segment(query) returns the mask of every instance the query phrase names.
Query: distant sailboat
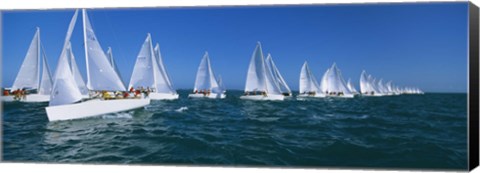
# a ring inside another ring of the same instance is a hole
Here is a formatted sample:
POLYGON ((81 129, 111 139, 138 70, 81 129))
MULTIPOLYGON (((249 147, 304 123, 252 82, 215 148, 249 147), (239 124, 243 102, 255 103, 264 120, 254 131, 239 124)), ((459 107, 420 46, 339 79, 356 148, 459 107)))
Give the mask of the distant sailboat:
POLYGON ((16 77, 12 87, 8 89, 4 89, 8 92, 12 92, 16 90, 20 90, 25 89, 27 93, 18 97, 13 96, 15 95, 2 96, 2 101, 40 102, 48 102, 50 98, 50 94, 52 86, 52 81, 50 72, 45 53, 42 45, 40 39, 40 30, 37 26, 36 32, 30 44, 29 48, 18 73, 16 77))
MULTIPOLYGON (((72 70, 72 66, 69 62, 68 48, 70 39, 78 14, 78 9, 74 15, 69 25, 67 33, 60 57, 57 66, 54 78, 54 82, 52 91, 50 95, 50 99, 49 106, 45 108, 49 121, 54 121, 75 119, 101 115, 104 114, 125 111, 144 107, 150 103, 150 99, 146 98, 118 99, 111 99, 111 100, 96 98, 82 101, 83 96, 78 85, 74 74, 76 70, 72 70)), ((85 10, 82 10, 83 18, 85 50, 87 73, 87 88, 92 91, 98 90, 109 91, 126 91, 124 87, 115 71, 110 64, 97 39, 92 29, 85 10)))
POLYGON ((334 97, 349 98, 353 98, 354 96, 348 88, 347 85, 344 80, 340 70, 337 67, 335 63, 325 72, 323 79, 322 77, 322 89, 325 93, 327 97, 334 97))
POLYGON ((130 81, 129 88, 133 88, 136 89, 140 87, 142 88, 151 90, 149 95, 150 99, 155 100, 163 100, 178 99, 178 95, 175 90, 173 90, 162 63, 162 67, 158 62, 156 54, 152 44, 151 34, 147 34, 147 37, 144 42, 138 55, 130 81))
POLYGON ((245 95, 240 97, 241 99, 258 100, 283 100, 284 96, 282 95, 279 87, 270 69, 266 66, 262 51, 260 42, 258 42, 251 59, 248 70, 245 89, 245 95))
POLYGON ((306 60, 302 67, 300 75, 299 86, 299 95, 296 97, 317 97, 322 98, 326 95, 322 92, 320 87, 315 77, 310 70, 310 69, 306 60))
POLYGON ((220 87, 219 83, 215 77, 215 76, 211 67, 210 60, 207 52, 205 52, 197 71, 194 89, 193 94, 189 94, 188 97, 193 98, 218 98, 222 99, 226 97, 225 93, 224 95, 224 90, 220 87))
POLYGON ((271 54, 268 54, 266 59, 265 61, 268 69, 270 69, 278 86, 279 86, 280 90, 284 96, 291 96, 292 94, 290 89, 285 81, 283 77, 280 73, 274 62, 272 57, 271 54))
POLYGON ((375 87, 373 79, 372 79, 371 75, 367 75, 366 70, 362 71, 360 78, 360 89, 362 96, 382 96, 377 90, 375 87))

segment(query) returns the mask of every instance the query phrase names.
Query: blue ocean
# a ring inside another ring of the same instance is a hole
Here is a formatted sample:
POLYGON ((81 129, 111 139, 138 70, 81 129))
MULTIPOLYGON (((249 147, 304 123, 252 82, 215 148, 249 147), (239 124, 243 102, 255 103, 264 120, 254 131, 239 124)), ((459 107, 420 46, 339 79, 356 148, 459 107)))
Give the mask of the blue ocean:
POLYGON ((194 99, 186 98, 190 90, 179 90, 180 99, 172 101, 154 101, 144 109, 70 121, 48 122, 44 107, 49 104, 3 103, 2 145, 4 162, 78 163, 109 164, 174 165, 201 165, 266 167, 359 168, 467 170, 467 94, 428 93, 421 95, 407 95, 376 97, 356 97, 352 99, 332 98, 323 98, 299 101, 294 98, 283 101, 253 101, 241 100, 242 91, 227 91, 227 98, 222 100, 194 99))

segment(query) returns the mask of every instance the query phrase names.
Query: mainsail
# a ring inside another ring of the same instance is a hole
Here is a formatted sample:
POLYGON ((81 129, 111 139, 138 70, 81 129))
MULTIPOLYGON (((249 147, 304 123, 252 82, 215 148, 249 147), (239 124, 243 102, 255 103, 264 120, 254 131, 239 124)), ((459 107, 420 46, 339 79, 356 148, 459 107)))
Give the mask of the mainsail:
POLYGON ((310 69, 307 62, 305 62, 302 67, 300 75, 299 86, 299 90, 300 94, 311 92, 321 93, 323 91, 321 91, 317 81, 316 81, 315 77, 310 70, 310 69))
POLYGON ((29 48, 18 73, 13 84, 12 89, 13 90, 25 88, 37 89, 39 88, 40 76, 40 30, 41 29, 37 28, 36 32, 30 44, 29 48))
POLYGON ((158 92, 176 94, 176 90, 174 88, 170 78, 164 65, 162 57, 160 52, 160 48, 158 43, 157 43, 154 49, 154 54, 156 58, 156 61, 158 65, 160 71, 160 75, 162 75, 165 85, 160 88, 158 92))
POLYGON ((266 82, 265 67, 260 43, 257 43, 257 45, 254 51, 249 65, 246 82, 245 91, 245 92, 256 91, 267 91, 266 82))
POLYGON ((279 87, 281 92, 284 93, 291 93, 291 91, 287 84, 286 83, 284 79, 280 73, 273 60, 272 56, 269 54, 268 53, 266 60, 267 67, 271 69, 273 75, 277 84, 279 87))
POLYGON ((194 90, 195 91, 209 90, 214 93, 220 93, 222 92, 216 79, 212 69, 211 66, 208 54, 208 52, 205 52, 197 71, 195 83, 194 90))
POLYGON ((111 65, 106 55, 101 47, 88 18, 87 12, 83 8, 83 17, 84 33, 85 49, 87 72, 87 87, 91 90, 123 91, 126 90, 119 76, 111 65))

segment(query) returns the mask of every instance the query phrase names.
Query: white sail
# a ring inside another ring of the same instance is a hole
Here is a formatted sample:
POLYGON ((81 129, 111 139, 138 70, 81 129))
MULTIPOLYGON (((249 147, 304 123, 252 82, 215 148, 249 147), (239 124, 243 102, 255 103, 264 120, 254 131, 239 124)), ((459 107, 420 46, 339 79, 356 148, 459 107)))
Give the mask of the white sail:
POLYGON ((263 55, 260 43, 257 43, 257 45, 254 51, 249 65, 246 82, 245 91, 245 92, 256 91, 265 91, 267 90, 266 83, 266 78, 265 71, 266 71, 263 58, 263 55))
POLYGON ((194 91, 210 90, 211 92, 216 93, 221 93, 221 89, 220 89, 212 69, 211 66, 209 58, 207 51, 204 55, 198 68, 195 82, 194 91))
POLYGON ((68 62, 67 50, 66 49, 70 39, 71 34, 73 31, 75 22, 76 22, 78 11, 77 9, 71 21, 68 29, 67 34, 57 66, 54 78, 54 82, 50 96, 50 100, 49 105, 50 106, 62 105, 76 102, 82 99, 81 93, 76 83, 68 62))
POLYGON ((315 77, 310 70, 310 69, 307 62, 305 62, 302 67, 300 75, 299 88, 299 93, 302 94, 312 92, 321 93, 321 91, 317 81, 316 81, 315 77))
POLYGON ((43 64, 42 71, 42 76, 38 93, 42 95, 50 95, 52 88, 53 83, 50 72, 50 68, 49 68, 45 53, 43 51, 42 54, 42 60, 43 64))
POLYGON ((113 55, 113 53, 111 47, 108 47, 107 52, 107 57, 111 65, 114 69, 116 73, 117 73, 119 77, 122 82, 122 86, 124 84, 123 79, 114 60, 113 55))
POLYGON ((377 88, 376 83, 376 79, 370 75, 368 76, 369 82, 369 86, 371 87, 371 91, 372 91, 376 94, 380 94, 377 88))
POLYGON ((287 84, 286 83, 283 77, 280 73, 273 60, 272 56, 269 54, 268 53, 266 60, 266 64, 271 68, 273 76, 274 76, 275 80, 277 83, 282 93, 291 93, 291 91, 287 84))
POLYGON ((388 92, 386 87, 384 83, 383 84, 383 79, 380 79, 378 82, 378 86, 377 84, 380 93, 383 94, 387 94, 388 92))
POLYGON ((323 93, 327 93, 328 89, 328 78, 327 80, 329 73, 330 75, 330 69, 326 69, 328 70, 323 74, 320 85, 320 88, 323 93))
POLYGON ((328 91, 329 92, 334 92, 339 93, 337 92, 342 92, 345 94, 351 94, 350 90, 346 87, 346 84, 344 80, 340 70, 337 67, 335 63, 334 63, 330 69, 328 76, 327 74, 327 79, 328 85, 327 83, 328 91))
POLYGON ((369 93, 371 92, 371 90, 369 86, 369 83, 367 74, 364 69, 364 71, 362 71, 360 78, 360 90, 362 94, 369 93))
POLYGON ((40 30, 41 29, 37 28, 36 32, 31 42, 26 55, 23 61, 19 71, 17 75, 13 84, 12 89, 13 90, 25 88, 38 89, 40 80, 40 30))
POLYGON ((355 88, 353 84, 350 79, 348 79, 347 86, 349 90, 353 93, 358 93, 358 92, 355 88))
POLYGON ((129 88, 134 87, 132 88, 142 87, 146 88, 148 87, 154 90, 153 92, 158 93, 173 93, 167 79, 165 74, 162 71, 158 62, 157 61, 152 43, 151 36, 152 35, 148 34, 137 57, 133 73, 132 74, 129 86, 129 88))
POLYGON ((219 75, 218 74, 217 82, 219 86, 221 93, 224 93, 226 90, 226 88, 224 84, 221 76, 219 75))
POLYGON ((106 55, 101 47, 99 42, 95 34, 88 18, 87 12, 83 8, 83 16, 84 34, 86 62, 87 70, 87 87, 91 90, 123 91, 126 90, 119 76, 111 65, 106 55))
POLYGON ((159 67, 160 73, 160 75, 162 75, 165 85, 161 88, 160 88, 159 92, 167 93, 176 94, 176 90, 174 88, 170 78, 168 74, 164 65, 163 60, 161 56, 159 44, 157 43, 154 49, 154 54, 157 59, 156 60, 159 67))
POLYGON ((155 88, 155 80, 154 71, 156 67, 153 63, 154 58, 153 51, 151 44, 151 38, 149 33, 147 37, 144 42, 137 57, 133 72, 130 81, 128 88, 133 88, 142 87, 146 88, 147 87, 155 88))
POLYGON ((265 67, 264 66, 265 71, 264 73, 266 76, 266 83, 267 91, 265 91, 269 94, 282 94, 281 90, 278 83, 277 79, 274 77, 272 68, 269 64, 264 61, 263 63, 265 67))
POLYGON ((72 73, 74 77, 74 79, 82 95, 88 95, 89 93, 89 91, 87 87, 79 70, 79 68, 76 63, 76 60, 74 56, 73 51, 71 47, 71 43, 69 42, 66 49, 66 55, 70 61, 71 74, 72 73))

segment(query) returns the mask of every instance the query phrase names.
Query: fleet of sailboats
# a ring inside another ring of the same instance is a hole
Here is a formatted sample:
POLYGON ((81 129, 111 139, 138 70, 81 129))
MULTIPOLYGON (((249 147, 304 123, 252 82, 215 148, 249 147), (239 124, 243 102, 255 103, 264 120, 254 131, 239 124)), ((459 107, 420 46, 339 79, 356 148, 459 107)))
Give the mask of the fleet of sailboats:
POLYGON ((212 69, 209 57, 208 52, 205 52, 197 71, 195 83, 193 93, 188 95, 188 97, 193 98, 217 98, 222 99, 226 97, 225 93, 225 89, 221 86, 221 82, 216 79, 212 69))
MULTIPOLYGON (((53 78, 50 73, 44 50, 40 40, 40 28, 37 29, 21 66, 12 87, 4 89, 2 101, 41 102, 49 102, 46 111, 49 121, 77 119, 111 113, 126 111, 143 107, 150 104, 150 100, 169 100, 178 99, 179 95, 174 88, 163 62, 158 42, 154 48, 151 35, 148 33, 137 56, 133 71, 127 88, 122 80, 110 47, 104 52, 94 32, 85 9, 82 10, 83 35, 85 47, 86 83, 81 74, 70 41, 79 11, 76 10, 70 22, 62 49, 53 78), (9 94, 13 91, 23 91, 21 96, 9 94)), ((360 76, 358 92, 350 78, 346 83, 340 70, 335 63, 324 73, 319 83, 305 60, 300 72, 299 87, 297 98, 323 98, 327 97, 352 98, 356 95, 367 96, 386 96, 404 94, 423 94, 424 92, 414 87, 399 87, 391 81, 386 82, 382 79, 378 80, 364 70, 360 76)), ((270 52, 264 59, 261 43, 257 42, 249 63, 244 92, 240 99, 253 100, 281 100, 292 96, 292 91, 278 69, 270 52)), ((188 95, 189 98, 202 98, 221 99, 226 98, 226 90, 221 76, 216 76, 212 68, 208 52, 205 53, 198 67, 195 82, 193 93, 188 95)))
POLYGON ((378 80, 376 83, 376 79, 370 75, 367 75, 366 71, 365 70, 361 72, 360 81, 360 87, 361 95, 364 96, 387 96, 391 95, 408 94, 424 94, 424 92, 417 88, 413 87, 400 87, 395 85, 390 81, 386 83, 383 82, 383 79, 378 80))

